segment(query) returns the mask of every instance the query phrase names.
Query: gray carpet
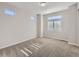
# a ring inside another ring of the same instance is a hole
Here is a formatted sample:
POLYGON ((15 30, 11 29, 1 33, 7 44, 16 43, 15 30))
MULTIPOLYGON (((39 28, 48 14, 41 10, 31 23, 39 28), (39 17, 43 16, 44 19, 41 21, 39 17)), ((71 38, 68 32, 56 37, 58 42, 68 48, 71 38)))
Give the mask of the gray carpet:
POLYGON ((33 39, 19 44, 6 48, 0 50, 0 56, 3 57, 79 57, 79 47, 78 47, 71 45, 67 44, 67 42, 55 39, 41 38, 35 38, 37 39, 33 39))

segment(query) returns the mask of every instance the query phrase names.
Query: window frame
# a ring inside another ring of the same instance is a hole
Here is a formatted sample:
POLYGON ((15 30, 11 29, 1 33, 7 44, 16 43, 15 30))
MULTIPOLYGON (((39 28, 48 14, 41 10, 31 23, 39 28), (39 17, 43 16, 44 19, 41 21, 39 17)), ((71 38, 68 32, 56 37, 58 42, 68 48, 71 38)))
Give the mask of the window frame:
POLYGON ((62 15, 50 16, 48 17, 48 31, 50 31, 50 32, 61 32, 62 29, 62 19, 63 18, 62 15), (55 30, 55 23, 56 21, 60 21, 61 24, 59 25, 60 26, 60 30, 55 30), (49 29, 49 21, 51 20, 53 24, 52 30, 49 29), (58 17, 58 18, 55 18, 58 17), (55 19, 58 19, 58 20, 55 19), (49 18, 50 17, 50 18, 49 18), (59 18, 59 19, 58 18, 59 18), (61 20, 61 21, 60 20, 61 20))

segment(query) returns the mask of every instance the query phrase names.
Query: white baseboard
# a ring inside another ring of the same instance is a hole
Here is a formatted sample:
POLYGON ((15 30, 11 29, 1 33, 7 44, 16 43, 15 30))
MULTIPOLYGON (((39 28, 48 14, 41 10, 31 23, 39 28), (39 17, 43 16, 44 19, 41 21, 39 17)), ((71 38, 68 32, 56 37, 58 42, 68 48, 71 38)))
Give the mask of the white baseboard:
POLYGON ((3 46, 0 46, 0 49, 6 48, 12 46, 23 42, 26 41, 33 39, 37 37, 36 35, 33 35, 27 38, 16 41, 12 43, 7 44, 3 46))
POLYGON ((43 36, 43 37, 51 39, 56 39, 58 40, 69 41, 64 38, 63 39, 61 38, 51 37, 47 36, 43 36))
POLYGON ((75 46, 79 46, 79 44, 75 43, 68 42, 68 44, 75 45, 75 46))
MULTIPOLYGON (((68 44, 76 46, 79 46, 79 44, 77 43, 72 43, 67 41, 68 43, 68 44)), ((53 39, 62 40, 64 39, 53 38, 55 37, 51 37, 43 36, 46 38, 53 39)), ((65 39, 64 41, 66 41, 65 39)))

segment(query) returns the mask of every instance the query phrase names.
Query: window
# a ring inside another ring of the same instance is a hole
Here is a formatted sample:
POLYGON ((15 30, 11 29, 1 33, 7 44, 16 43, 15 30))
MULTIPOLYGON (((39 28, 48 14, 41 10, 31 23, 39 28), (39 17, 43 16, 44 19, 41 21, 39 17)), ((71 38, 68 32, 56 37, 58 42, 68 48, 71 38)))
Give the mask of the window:
POLYGON ((10 8, 6 8, 3 10, 4 14, 4 15, 9 16, 14 16, 15 14, 15 10, 10 8))
POLYGON ((62 16, 51 16, 53 17, 48 17, 48 31, 52 31, 59 32, 61 31, 61 22, 62 16))

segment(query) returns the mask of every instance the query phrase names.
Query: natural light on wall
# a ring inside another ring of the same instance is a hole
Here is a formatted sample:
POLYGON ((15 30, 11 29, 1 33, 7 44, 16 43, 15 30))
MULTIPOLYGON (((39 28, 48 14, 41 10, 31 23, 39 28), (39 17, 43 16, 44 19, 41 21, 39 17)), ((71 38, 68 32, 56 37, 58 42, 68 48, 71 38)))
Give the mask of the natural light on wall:
POLYGON ((15 16, 16 14, 15 10, 11 8, 5 8, 3 11, 4 15, 9 16, 15 16))
POLYGON ((48 31, 60 32, 61 30, 61 22, 62 16, 61 15, 59 16, 54 16, 48 17, 48 31))

